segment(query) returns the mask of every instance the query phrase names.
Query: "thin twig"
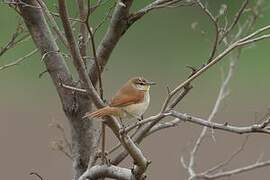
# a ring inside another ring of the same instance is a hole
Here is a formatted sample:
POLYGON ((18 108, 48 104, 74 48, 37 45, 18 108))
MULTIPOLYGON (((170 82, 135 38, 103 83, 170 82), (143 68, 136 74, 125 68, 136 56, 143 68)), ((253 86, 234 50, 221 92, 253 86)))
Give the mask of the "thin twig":
POLYGON ((207 63, 210 63, 213 59, 216 53, 218 47, 219 35, 220 33, 218 24, 217 20, 208 9, 207 7, 202 4, 200 0, 197 0, 197 2, 199 6, 203 11, 209 18, 214 26, 215 32, 215 37, 213 42, 213 46, 210 56, 207 61, 207 63))
POLYGON ((232 153, 228 159, 218 164, 204 172, 204 174, 208 174, 213 173, 213 172, 218 170, 224 167, 225 166, 226 166, 238 155, 243 151, 246 144, 247 144, 248 138, 250 136, 246 136, 242 144, 236 151, 232 153))
MULTIPOLYGON (((103 86, 101 76, 101 70, 100 65, 97 58, 95 42, 94 35, 91 28, 90 27, 89 21, 91 13, 90 2, 90 0, 86 1, 88 2, 87 6, 88 8, 86 17, 85 22, 85 24, 87 28, 89 35, 90 35, 91 45, 95 63, 97 68, 97 72, 96 72, 98 77, 99 87, 99 94, 101 99, 104 100, 103 97, 103 86)), ((102 162, 104 165, 105 161, 105 139, 106 134, 105 130, 106 130, 104 122, 101 122, 102 138, 102 162)))
MULTIPOLYGON (((68 17, 68 20, 76 22, 83 23, 83 21, 79 19, 75 18, 68 17)), ((50 14, 57 17, 60 17, 59 13, 53 12, 50 11, 50 14)))
POLYGON ((270 166, 270 160, 267 161, 259 162, 243 167, 227 171, 217 173, 213 175, 209 175, 203 174, 198 175, 194 178, 197 178, 211 180, 227 177, 230 177, 234 175, 246 172, 257 169, 264 167, 270 166))
POLYGON ((94 58, 95 63, 97 67, 97 73, 99 85, 99 90, 101 99, 103 100, 103 86, 101 76, 101 68, 97 58, 97 56, 95 42, 94 36, 89 23, 90 14, 91 14, 90 4, 90 0, 88 0, 88 11, 85 22, 88 32, 89 33, 92 46, 92 50, 94 58))
POLYGON ((61 31, 60 30, 54 18, 50 12, 46 5, 43 1, 44 0, 37 0, 37 1, 41 7, 42 9, 42 10, 47 17, 52 26, 52 28, 57 35, 61 41, 65 46, 66 47, 68 47, 66 38, 65 37, 61 31))
POLYGON ((84 89, 79 88, 71 86, 61 83, 60 86, 61 86, 67 89, 75 91, 82 93, 86 93, 88 92, 84 89))
POLYGON ((244 0, 240 8, 235 15, 235 16, 232 23, 225 31, 221 36, 219 40, 219 43, 221 43, 224 38, 229 34, 239 21, 241 16, 243 13, 249 2, 249 0, 244 0))
POLYGON ((62 22, 65 32, 65 33, 68 43, 71 55, 73 59, 74 66, 75 66, 80 78, 83 82, 88 94, 93 100, 96 106, 99 107, 99 108, 104 106, 104 104, 102 100, 96 91, 88 75, 84 66, 84 63, 79 51, 78 47, 75 41, 75 39, 73 35, 71 26, 68 20, 68 15, 66 7, 65 0, 58 0, 59 7, 59 11, 62 22))
POLYGON ((2 47, 0 49, 0 56, 1 56, 9 50, 17 45, 21 42, 29 38, 29 34, 23 35, 21 38, 20 35, 23 34, 24 30, 22 25, 20 21, 19 21, 17 25, 16 30, 11 36, 11 37, 7 43, 2 47))
POLYGON ((43 177, 36 172, 30 172, 29 175, 34 175, 40 179, 41 180, 43 180, 43 177))
POLYGON ((109 8, 107 11, 106 15, 104 17, 102 21, 101 19, 101 22, 95 27, 93 31, 93 35, 95 35, 98 30, 106 21, 108 19, 111 17, 112 11, 116 5, 116 3, 112 3, 114 4, 110 7, 109 8))
POLYGON ((6 64, 2 66, 0 66, 0 71, 8 68, 14 66, 18 65, 22 63, 28 58, 33 55, 37 52, 38 52, 38 49, 36 49, 27 54, 22 57, 21 57, 14 61, 8 64, 6 64))
POLYGON ((265 126, 270 124, 270 119, 268 119, 261 123, 257 124, 252 124, 254 125, 240 127, 229 125, 227 122, 222 124, 223 123, 218 123, 210 122, 207 120, 193 116, 175 111, 171 109, 170 114, 171 112, 170 116, 181 119, 183 121, 188 122, 202 126, 205 126, 209 128, 221 130, 233 133, 240 134, 250 134, 255 133, 270 134, 270 128, 267 126, 266 128, 265 126))
MULTIPOLYGON (((235 58, 231 58, 229 69, 226 77, 222 83, 220 87, 219 93, 214 106, 208 118, 208 121, 211 122, 217 113, 220 107, 220 106, 223 101, 225 97, 225 94, 227 94, 228 85, 234 73, 235 69, 235 63, 240 59, 235 58)), ((189 172, 191 177, 196 175, 196 174, 194 170, 195 164, 195 159, 198 151, 201 144, 205 138, 206 137, 206 133, 208 129, 207 127, 204 127, 196 141, 194 146, 190 154, 190 157, 188 169, 189 172)), ((240 57, 238 56, 237 56, 238 58, 240 57)))

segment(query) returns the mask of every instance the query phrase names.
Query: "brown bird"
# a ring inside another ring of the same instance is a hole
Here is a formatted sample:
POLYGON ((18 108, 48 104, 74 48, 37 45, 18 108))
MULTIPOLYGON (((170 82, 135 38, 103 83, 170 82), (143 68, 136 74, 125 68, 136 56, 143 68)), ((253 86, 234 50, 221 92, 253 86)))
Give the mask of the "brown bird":
POLYGON ((150 86, 156 84, 153 82, 147 81, 147 80, 141 77, 134 77, 127 81, 117 92, 112 98, 110 104, 107 106, 97 110, 93 112, 87 112, 83 118, 89 117, 92 118, 101 118, 109 115, 117 117, 121 120, 123 119, 121 118, 136 118, 140 120, 142 119, 142 116, 148 108, 150 100, 149 89, 150 91, 150 86))

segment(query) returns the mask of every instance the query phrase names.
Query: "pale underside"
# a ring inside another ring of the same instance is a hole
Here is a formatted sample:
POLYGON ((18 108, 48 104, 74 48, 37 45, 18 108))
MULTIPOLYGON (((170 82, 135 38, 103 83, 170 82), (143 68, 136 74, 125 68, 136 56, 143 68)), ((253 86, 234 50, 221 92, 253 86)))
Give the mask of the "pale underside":
POLYGON ((120 116, 122 118, 135 118, 140 119, 147 109, 149 105, 150 99, 149 91, 147 91, 146 93, 145 91, 144 101, 143 101, 140 103, 133 104, 123 107, 120 108, 123 110, 120 116))

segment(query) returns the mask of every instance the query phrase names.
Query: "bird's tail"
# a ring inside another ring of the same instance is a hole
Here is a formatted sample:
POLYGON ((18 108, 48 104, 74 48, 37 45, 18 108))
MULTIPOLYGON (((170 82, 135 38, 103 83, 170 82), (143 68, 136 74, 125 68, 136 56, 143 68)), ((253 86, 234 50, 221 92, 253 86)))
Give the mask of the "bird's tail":
POLYGON ((82 117, 84 118, 88 118, 86 117, 93 118, 101 118, 105 116, 109 116, 111 115, 115 116, 119 116, 121 112, 121 109, 119 108, 107 106, 105 107, 104 107, 93 112, 88 112, 82 117))

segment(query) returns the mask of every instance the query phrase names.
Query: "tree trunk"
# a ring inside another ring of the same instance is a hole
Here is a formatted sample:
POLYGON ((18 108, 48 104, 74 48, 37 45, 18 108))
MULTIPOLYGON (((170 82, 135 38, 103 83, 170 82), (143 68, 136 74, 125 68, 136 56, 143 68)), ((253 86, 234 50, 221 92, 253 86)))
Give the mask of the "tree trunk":
POLYGON ((24 3, 29 4, 26 6, 20 3, 18 6, 25 23, 30 33, 35 44, 41 53, 44 62, 58 93, 59 96, 62 103, 63 109, 69 122, 71 128, 72 150, 72 154, 74 162, 74 178, 75 180, 87 169, 88 163, 90 156, 94 155, 93 148, 97 131, 96 132, 94 127, 92 121, 82 120, 82 116, 91 109, 91 103, 89 99, 85 95, 76 93, 76 92, 66 89, 61 86, 61 83, 69 85, 73 85, 75 84, 70 73, 68 68, 63 58, 59 52, 59 48, 56 43, 54 38, 45 19, 42 11, 38 4, 35 0, 23 0, 24 3))

